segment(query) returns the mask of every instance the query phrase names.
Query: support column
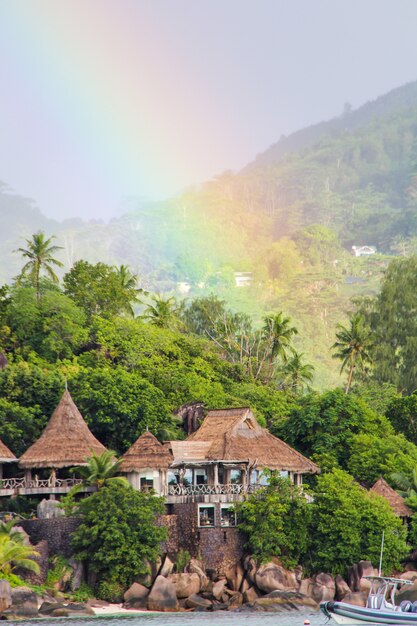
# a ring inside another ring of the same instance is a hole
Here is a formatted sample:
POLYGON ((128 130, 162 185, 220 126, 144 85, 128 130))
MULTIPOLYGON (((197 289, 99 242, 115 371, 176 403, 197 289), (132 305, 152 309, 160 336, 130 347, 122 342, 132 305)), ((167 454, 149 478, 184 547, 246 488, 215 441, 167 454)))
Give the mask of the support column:
POLYGON ((29 488, 30 484, 30 483, 32 480, 32 474, 31 469, 25 469, 24 478, 26 487, 29 488))
POLYGON ((214 486, 218 486, 219 482, 218 471, 218 463, 215 463, 213 467, 214 473, 214 486))

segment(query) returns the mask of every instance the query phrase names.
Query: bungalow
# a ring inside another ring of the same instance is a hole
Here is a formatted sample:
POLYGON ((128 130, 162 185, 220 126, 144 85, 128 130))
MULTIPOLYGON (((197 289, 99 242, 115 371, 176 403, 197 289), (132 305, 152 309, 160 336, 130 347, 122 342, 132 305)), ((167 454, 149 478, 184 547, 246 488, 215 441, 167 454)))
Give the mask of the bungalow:
POLYGON ((14 455, 0 439, 0 481, 3 477, 3 464, 17 462, 17 458, 14 455))
POLYGON ((371 255, 376 254, 377 251, 375 247, 366 245, 362 246, 358 246, 352 245, 352 254, 356 257, 367 256, 371 255))
MULTIPOLYGON (((92 434, 68 391, 65 390, 45 429, 39 438, 19 459, 19 467, 25 470, 25 477, 22 486, 26 494, 34 494, 49 493, 52 497, 56 493, 66 493, 75 484, 83 481, 58 475, 59 471, 68 468, 87 464, 87 459, 94 454, 99 455, 107 449, 92 434), (32 469, 44 474, 45 470, 50 470, 48 477, 39 478, 38 474, 32 479, 32 469)), ((83 491, 90 491, 91 487, 83 487, 83 491)))
POLYGON ((393 511, 396 515, 404 520, 408 520, 413 514, 412 510, 406 505, 403 498, 381 477, 380 477, 370 490, 372 492, 385 498, 393 511))

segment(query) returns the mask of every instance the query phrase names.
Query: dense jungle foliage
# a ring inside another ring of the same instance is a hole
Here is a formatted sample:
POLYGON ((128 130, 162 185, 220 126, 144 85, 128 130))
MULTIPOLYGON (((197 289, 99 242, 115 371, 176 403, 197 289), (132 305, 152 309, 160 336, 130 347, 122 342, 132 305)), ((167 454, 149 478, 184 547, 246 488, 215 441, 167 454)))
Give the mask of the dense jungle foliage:
MULTIPOLYGON (((42 432, 66 385, 97 439, 120 455, 148 428, 161 440, 185 437, 183 426, 175 411, 184 403, 203 402, 205 409, 249 405, 262 425, 320 465, 322 474, 310 482, 316 501, 307 514, 291 488, 265 488, 264 501, 247 502, 241 514, 248 547, 262 560, 278 554, 289 564, 300 560, 309 571, 318 568, 336 572, 360 558, 376 558, 382 528, 386 528, 386 571, 395 568, 408 547, 417 548, 417 526, 414 517, 407 534, 384 501, 365 491, 381 476, 403 492, 411 509, 417 510, 417 371, 415 361, 417 340, 417 115, 415 82, 343 116, 284 138, 239 174, 224 174, 166 203, 136 206, 132 212, 106 224, 75 219, 60 223, 44 218, 32 203, 3 186, 0 190, 0 252, 2 256, 0 299, 0 437, 18 457, 42 432), (377 254, 356 258, 351 253, 351 245, 375 245, 377 254), (250 285, 237 287, 235 272, 249 272, 250 285), (289 516, 299 522, 288 527, 289 516)), ((110 569, 105 548, 102 562, 110 569)))
MULTIPOLYGON (((417 449, 414 352, 410 349, 417 336, 416 307, 416 257, 397 259, 391 263, 383 279, 379 295, 358 300, 347 325, 339 325, 328 346, 336 373, 341 367, 340 387, 320 393, 313 388, 313 367, 295 347, 301 331, 284 312, 277 310, 265 315, 257 326, 248 315, 234 312, 217 296, 196 298, 185 305, 171 296, 152 295, 139 288, 138 277, 127 267, 77 261, 61 281, 55 272, 62 252, 56 241, 40 232, 25 241, 19 251, 22 269, 16 280, 0 289, 0 437, 18 457, 42 432, 66 385, 97 439, 120 455, 148 428, 162 440, 185 437, 184 425, 175 413, 182 404, 203 401, 205 409, 249 405, 262 425, 320 465, 323 474, 310 480, 315 499, 312 508, 283 480, 273 476, 262 497, 251 498, 241 507, 241 527, 247 537, 248 548, 262 560, 278 554, 289 566, 301 561, 310 572, 317 568, 338 572, 359 558, 376 558, 382 528, 387 529, 385 567, 392 571, 407 552, 406 531, 384 500, 365 491, 381 476, 404 492, 411 507, 416 508, 417 449), (349 539, 344 533, 349 518, 349 539), (134 315, 139 302, 142 313, 134 315)), ((103 545, 103 561, 93 566, 117 580, 119 560, 113 562, 108 549, 103 545)), ((80 551, 89 542, 88 522, 77 539, 80 551)), ((113 486, 118 499, 136 498, 122 485, 113 486)), ((415 548, 416 524, 412 522, 408 536, 409 546, 415 548)), ((96 525, 95 509, 86 504, 86 518, 91 513, 91 525, 96 525)), ((150 535, 150 550, 154 549, 159 539, 150 535)), ((112 491, 101 491, 96 505, 112 491)), ((76 503, 69 500, 65 505, 69 512, 76 503)))

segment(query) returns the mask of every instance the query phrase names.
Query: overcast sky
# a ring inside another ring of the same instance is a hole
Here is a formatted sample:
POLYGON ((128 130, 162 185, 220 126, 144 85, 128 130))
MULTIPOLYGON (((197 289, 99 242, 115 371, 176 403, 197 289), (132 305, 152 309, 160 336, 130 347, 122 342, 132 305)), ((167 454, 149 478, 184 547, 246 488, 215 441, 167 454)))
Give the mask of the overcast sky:
POLYGON ((238 170, 280 137, 305 126, 340 114, 347 100, 355 108, 400 85, 417 79, 417 0, 15 0, 0 0, 0 178, 19 194, 31 197, 44 214, 59 219, 72 216, 108 219, 128 206, 127 197, 162 199, 227 169, 238 170))

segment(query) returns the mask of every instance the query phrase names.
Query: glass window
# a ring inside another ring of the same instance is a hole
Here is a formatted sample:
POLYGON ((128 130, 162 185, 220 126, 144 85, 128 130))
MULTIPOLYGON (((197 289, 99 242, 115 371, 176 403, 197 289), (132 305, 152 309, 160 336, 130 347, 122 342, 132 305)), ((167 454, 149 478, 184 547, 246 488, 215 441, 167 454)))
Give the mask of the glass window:
POLYGON ((236 514, 233 508, 233 505, 221 505, 221 527, 232 527, 236 526, 236 514))
POLYGON ((192 485, 193 478, 193 474, 191 469, 186 469, 183 476, 183 484, 187 486, 188 485, 192 485))
POLYGON ((195 484, 198 485, 202 485, 207 484, 207 474, 205 469, 196 469, 195 472, 195 484))
POLYGON ((289 474, 288 471, 281 470, 280 472, 280 476, 284 478, 288 478, 289 474))
POLYGON ((177 471, 172 470, 168 470, 167 477, 168 485, 175 485, 179 483, 179 472, 177 471))
POLYGON ((231 484, 241 484, 242 482, 242 470, 232 469, 230 473, 230 480, 231 484))
POLYGON ((154 480, 145 476, 141 476, 140 479, 140 487, 141 491, 148 491, 154 487, 154 480))
POLYGON ((265 486, 269 485, 270 480, 270 476, 268 472, 263 471, 259 473, 259 484, 263 486, 265 486))
POLYGON ((214 509, 214 505, 200 505, 198 511, 199 518, 198 521, 198 525, 202 527, 213 527, 215 518, 214 515, 215 511, 214 509))
POLYGON ((252 470, 250 474, 250 484, 254 485, 258 483, 258 474, 257 470, 252 470))

